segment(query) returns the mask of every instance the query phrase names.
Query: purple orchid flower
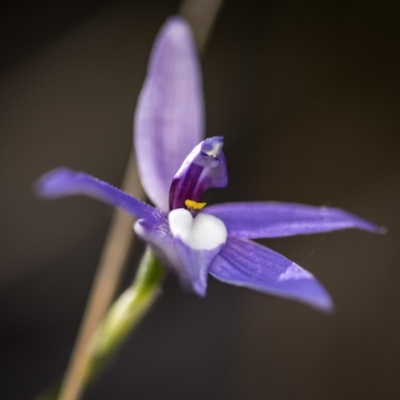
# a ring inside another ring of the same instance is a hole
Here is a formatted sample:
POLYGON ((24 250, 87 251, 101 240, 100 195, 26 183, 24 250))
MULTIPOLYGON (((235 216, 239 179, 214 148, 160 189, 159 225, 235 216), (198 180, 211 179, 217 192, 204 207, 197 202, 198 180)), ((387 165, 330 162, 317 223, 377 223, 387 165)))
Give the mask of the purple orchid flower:
POLYGON ((183 19, 176 17, 169 19, 160 32, 153 48, 147 77, 138 102, 135 117, 135 149, 139 172, 144 189, 156 207, 147 204, 89 175, 63 168, 46 173, 37 183, 37 191, 43 198, 55 198, 77 194, 87 195, 121 208, 138 219, 133 229, 152 249, 160 260, 177 274, 183 286, 202 297, 206 294, 208 273, 223 282, 302 302, 329 312, 333 306, 330 296, 313 275, 278 253, 248 239, 272 238, 332 231, 349 228, 358 228, 373 232, 383 232, 381 228, 341 209, 285 203, 264 202, 230 203, 205 207, 205 203, 199 203, 206 189, 226 187, 228 179, 222 136, 204 139, 204 115, 200 66, 190 28, 183 19))

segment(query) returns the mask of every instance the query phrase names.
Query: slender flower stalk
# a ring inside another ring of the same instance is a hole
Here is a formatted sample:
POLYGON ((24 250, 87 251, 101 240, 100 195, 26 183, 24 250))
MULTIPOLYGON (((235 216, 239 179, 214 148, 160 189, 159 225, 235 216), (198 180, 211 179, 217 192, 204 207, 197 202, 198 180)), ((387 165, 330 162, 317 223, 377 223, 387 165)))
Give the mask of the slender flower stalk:
MULTIPOLYGON (((114 212, 99 260, 97 268, 76 340, 63 378, 59 396, 59 400, 75 400, 80 398, 83 382, 83 376, 91 357, 89 344, 98 327, 108 310, 113 300, 124 269, 127 263, 127 259, 134 238, 132 230, 133 219, 126 215, 123 210, 117 208, 114 212)), ((144 197, 137 172, 135 159, 131 153, 122 185, 124 191, 135 194, 139 198, 144 197)))
MULTIPOLYGON (((91 356, 83 374, 83 387, 97 376, 107 361, 122 345, 127 337, 138 324, 153 304, 161 292, 161 285, 166 272, 165 268, 161 265, 154 255, 151 249, 147 248, 139 266, 136 276, 132 285, 127 289, 119 297, 113 304, 100 325, 90 344, 90 352, 91 356)), ((60 386, 57 385, 37 397, 33 400, 57 400, 60 392, 60 386)))
POLYGON ((92 349, 92 358, 85 375, 87 380, 93 377, 103 365, 105 360, 119 348, 129 334, 138 324, 157 298, 161 291, 161 285, 166 272, 164 267, 160 264, 150 248, 147 248, 140 265, 135 279, 133 285, 126 290, 113 304, 100 326, 93 340, 92 349))

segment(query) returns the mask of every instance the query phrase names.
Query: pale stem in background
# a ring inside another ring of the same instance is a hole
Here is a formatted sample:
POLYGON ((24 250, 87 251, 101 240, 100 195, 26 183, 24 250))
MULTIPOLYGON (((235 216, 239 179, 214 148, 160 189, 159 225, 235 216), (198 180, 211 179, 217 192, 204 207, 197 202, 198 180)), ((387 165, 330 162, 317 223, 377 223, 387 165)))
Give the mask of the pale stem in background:
MULTIPOLYGON (((134 239, 132 226, 133 218, 123 211, 115 209, 110 226, 100 258, 97 270, 79 331, 64 379, 61 387, 60 400, 73 400, 79 398, 85 378, 85 374, 91 355, 90 343, 94 333, 102 320, 112 301, 121 278, 134 239)), ((144 198, 144 193, 137 172, 134 156, 131 152, 122 185, 122 190, 138 198, 144 198)))
MULTIPOLYGON (((91 361, 92 351, 90 344, 93 337, 112 301, 121 278, 124 267, 126 263, 133 240, 133 219, 122 211, 115 210, 100 259, 97 272, 95 276, 84 315, 70 360, 61 388, 59 400, 75 400, 79 399, 85 386, 86 372, 91 361)), ((187 0, 182 2, 179 12, 191 25, 200 51, 203 50, 210 33, 219 9, 222 4, 222 0, 187 0)), ((138 177, 133 153, 131 153, 126 170, 122 187, 123 191, 133 195, 134 197, 143 199, 144 193, 138 177)))
POLYGON ((193 30, 199 52, 203 51, 207 43, 207 41, 211 32, 219 10, 224 0, 183 0, 178 13, 189 22, 193 30))

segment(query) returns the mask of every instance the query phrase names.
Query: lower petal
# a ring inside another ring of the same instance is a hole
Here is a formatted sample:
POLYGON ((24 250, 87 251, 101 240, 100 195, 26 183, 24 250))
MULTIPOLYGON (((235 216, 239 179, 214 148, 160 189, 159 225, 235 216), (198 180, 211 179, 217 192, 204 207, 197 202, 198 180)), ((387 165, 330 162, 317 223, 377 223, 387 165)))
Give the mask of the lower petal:
POLYGON ((228 238, 224 248, 216 258, 210 268, 210 274, 220 281, 234 285, 250 288, 261 292, 302 302, 316 308, 330 312, 333 308, 333 303, 328 293, 313 275, 285 257, 268 248, 244 239, 228 238))
POLYGON ((84 195, 95 198, 116 207, 122 208, 127 212, 137 218, 142 218, 157 223, 166 217, 162 212, 116 188, 107 183, 81 172, 76 172, 66 168, 60 168, 49 172, 40 178, 36 183, 35 188, 38 195, 47 199, 52 199, 66 196, 77 195, 84 195))
POLYGON ((207 277, 210 265, 223 247, 227 238, 227 233, 225 225, 220 220, 213 216, 206 214, 199 214, 194 219, 192 215, 187 209, 175 209, 169 213, 168 220, 171 233, 174 238, 177 252, 181 261, 182 270, 188 285, 200 296, 204 296, 206 292, 207 277))
POLYGON ((206 296, 207 282, 209 268, 215 258, 221 250, 223 245, 221 245, 213 249, 207 250, 195 250, 177 238, 175 242, 176 249, 180 260, 180 269, 181 281, 183 285, 197 294, 202 297, 206 296))
POLYGON ((178 236, 174 236, 171 232, 167 222, 157 225, 152 224, 145 220, 140 220, 135 223, 134 228, 139 237, 146 241, 160 260, 177 274, 182 285, 186 289, 193 292, 202 297, 206 294, 208 271, 211 264, 221 249, 222 245, 212 248, 193 248, 190 243, 188 244, 178 236))

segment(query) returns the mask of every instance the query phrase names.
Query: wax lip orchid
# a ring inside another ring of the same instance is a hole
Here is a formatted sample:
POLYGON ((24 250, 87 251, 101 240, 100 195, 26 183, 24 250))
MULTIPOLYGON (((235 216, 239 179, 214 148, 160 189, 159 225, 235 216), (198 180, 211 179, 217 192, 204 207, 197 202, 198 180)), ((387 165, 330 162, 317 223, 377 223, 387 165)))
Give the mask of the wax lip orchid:
POLYGON ((183 286, 201 296, 206 294, 208 273, 223 282, 302 302, 323 310, 331 310, 333 306, 330 296, 313 275, 278 253, 248 239, 281 237, 317 233, 349 228, 356 228, 382 233, 382 228, 340 209, 287 203, 263 202, 230 203, 210 206, 200 203, 203 193, 210 188, 221 188, 227 186, 228 178, 222 136, 204 139, 204 117, 201 74, 195 46, 189 26, 182 18, 174 17, 168 20, 157 37, 151 56, 148 73, 137 105, 134 128, 135 132, 134 144, 140 177, 145 191, 156 207, 147 204, 89 175, 64 168, 53 170, 42 177, 37 183, 37 191, 43 198, 54 198, 76 194, 91 196, 124 210, 138 219, 134 226, 135 232, 149 245, 160 260, 177 274, 183 286))

